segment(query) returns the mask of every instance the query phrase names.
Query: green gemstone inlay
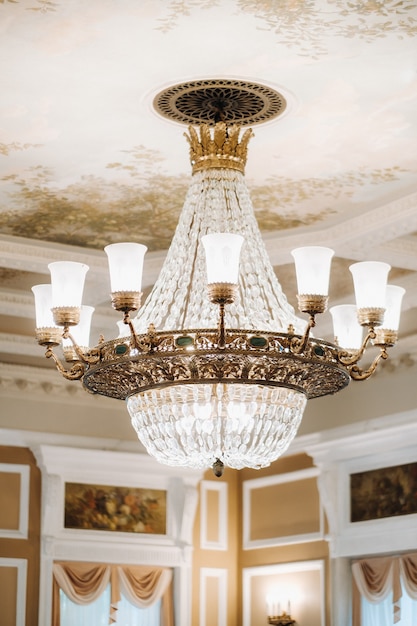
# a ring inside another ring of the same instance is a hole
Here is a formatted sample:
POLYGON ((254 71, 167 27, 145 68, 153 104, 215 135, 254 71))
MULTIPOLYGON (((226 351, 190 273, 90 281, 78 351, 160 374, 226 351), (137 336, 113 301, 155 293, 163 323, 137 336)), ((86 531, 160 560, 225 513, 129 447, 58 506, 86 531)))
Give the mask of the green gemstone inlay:
POLYGON ((184 347, 189 346, 194 344, 194 340, 193 337, 189 336, 182 336, 176 338, 175 342, 178 347, 184 347))
POLYGON ((264 337, 252 336, 249 340, 250 345, 253 347, 265 347, 267 344, 267 339, 264 337))
POLYGON ((118 344, 115 349, 115 353, 118 355, 122 355, 126 353, 128 349, 128 347, 124 344, 118 344))
POLYGON ((325 354, 325 352, 323 348, 319 346, 315 346, 314 349, 314 353, 318 356, 324 356, 325 354))

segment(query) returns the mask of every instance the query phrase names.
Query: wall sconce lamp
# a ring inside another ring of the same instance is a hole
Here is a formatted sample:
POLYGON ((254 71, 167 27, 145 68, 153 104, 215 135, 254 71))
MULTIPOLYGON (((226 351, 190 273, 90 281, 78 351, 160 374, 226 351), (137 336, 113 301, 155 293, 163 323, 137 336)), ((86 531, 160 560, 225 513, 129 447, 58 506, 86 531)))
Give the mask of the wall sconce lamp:
POLYGON ((273 616, 268 616, 268 624, 270 624, 276 626, 291 626, 295 624, 296 623, 294 619, 288 614, 284 611, 281 615, 273 616))
POLYGON ((281 613, 281 607, 280 603, 273 601, 268 595, 267 602, 268 624, 275 626, 291 626, 295 624, 295 620, 290 616, 291 608, 290 603, 288 600, 287 611, 283 610, 281 613))

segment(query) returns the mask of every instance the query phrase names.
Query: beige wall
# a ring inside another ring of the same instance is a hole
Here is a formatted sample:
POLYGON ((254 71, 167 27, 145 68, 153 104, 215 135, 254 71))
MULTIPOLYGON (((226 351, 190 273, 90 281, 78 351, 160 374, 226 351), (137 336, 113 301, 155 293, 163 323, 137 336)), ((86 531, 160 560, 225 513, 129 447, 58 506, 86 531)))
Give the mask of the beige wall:
MULTIPOLYGON (((227 468, 222 479, 216 479, 210 471, 205 474, 204 480, 225 482, 228 487, 228 549, 224 551, 202 549, 200 543, 201 513, 201 501, 196 515, 194 535, 192 626, 200 626, 201 591, 200 586, 200 573, 202 568, 225 568, 228 573, 228 603, 227 626, 242 626, 242 573, 245 568, 296 562, 324 560, 325 574, 325 597, 329 596, 328 548, 327 541, 321 540, 266 548, 245 550, 242 546, 242 494, 244 482, 252 479, 278 475, 313 468, 312 459, 305 454, 283 458, 263 470, 244 469, 238 472, 227 468)), ((314 532, 319 530, 317 515, 318 505, 318 494, 314 478, 297 483, 298 494, 304 501, 291 501, 291 483, 264 489, 253 499, 252 522, 256 533, 263 532, 263 539, 273 532, 275 536, 288 533, 293 521, 297 526, 297 532, 314 532), (286 518, 285 525, 279 515, 286 518)), ((259 596, 259 585, 268 587, 268 578, 260 581, 254 578, 251 603, 254 614, 251 624, 266 623, 265 598, 259 596)), ((218 606, 218 584, 210 580, 206 587, 206 626, 217 626, 217 621, 213 622, 218 606)), ((299 581, 300 589, 305 587, 307 597, 308 587, 320 585, 316 571, 291 575, 299 581)), ((210 504, 208 531, 215 537, 217 528, 218 504, 214 495, 206 499, 210 504)), ((308 622, 309 626, 320 626, 319 616, 321 608, 320 594, 315 592, 314 597, 316 616, 314 625, 308 622)), ((330 601, 327 599, 325 608, 326 624, 330 625, 330 601)))
MULTIPOLYGON (((221 587, 221 580, 215 577, 207 579, 205 592, 206 602, 201 602, 204 595, 200 583, 200 573, 203 568, 215 570, 226 570, 227 578, 227 626, 238 626, 237 600, 239 595, 240 581, 238 564, 239 552, 239 522, 240 500, 239 473, 234 470, 226 469, 222 478, 215 478, 211 470, 205 472, 204 481, 211 481, 227 485, 227 522, 226 549, 222 550, 202 548, 200 535, 203 513, 200 499, 196 515, 194 530, 194 546, 192 584, 192 626, 200 626, 200 610, 203 610, 206 626, 217 626, 217 617, 220 599, 219 594, 221 587)), ((222 521, 225 512, 221 508, 219 500, 216 496, 216 492, 209 491, 207 502, 207 538, 216 541, 218 537, 218 526, 222 521)))
MULTIPOLYGON (((311 468, 311 459, 304 454, 279 460, 270 467, 260 471, 250 470, 237 471, 226 469, 224 476, 217 480, 209 470, 203 478, 209 487, 206 493, 204 513, 206 517, 206 539, 215 544, 219 539, 219 527, 225 515, 216 485, 223 484, 227 489, 227 528, 225 549, 209 549, 202 547, 200 534, 202 509, 200 500, 196 516, 193 541, 194 545, 192 583, 192 626, 200 626, 200 613, 203 596, 206 600, 203 609, 206 626, 216 626, 222 588, 222 581, 216 577, 219 570, 225 570, 227 574, 227 626, 240 626, 242 622, 242 568, 258 566, 328 558, 327 545, 324 541, 254 550, 242 550, 242 490, 244 481, 265 476, 271 476, 311 468), (203 578, 204 594, 200 584, 200 571, 215 572, 213 577, 203 578)), ((38 626, 38 617, 40 532, 40 473, 33 456, 28 449, 14 447, 0 447, 0 464, 29 466, 30 472, 29 531, 28 539, 0 539, 0 557, 26 560, 28 565, 27 575, 26 626, 38 626)), ((289 494, 282 494, 272 488, 261 492, 254 500, 255 509, 251 512, 254 529, 264 528, 264 537, 272 532, 281 533, 283 526, 279 519, 280 506, 287 507, 289 494)), ((1 500, 0 527, 13 528, 18 526, 20 489, 19 473, 12 472, 0 473, 1 500)), ((0 582, 3 590, 8 590, 4 596, 2 626, 15 626, 17 588, 16 569, 5 567, 0 569, 0 582)), ((305 511, 307 523, 305 530, 315 530, 315 502, 306 491, 304 503, 309 502, 309 509, 305 511)), ((254 582, 252 606, 254 611, 262 611, 263 600, 258 597, 257 586, 254 582)), ((299 522, 302 518, 299 506, 291 507, 292 514, 299 522)), ((311 487, 311 479, 301 486, 301 493, 311 487)), ((310 573, 298 577, 304 580, 305 576, 315 576, 310 573)), ((283 488, 288 491, 288 484, 283 488)))
MULTIPOLYGON (((26 563, 27 570, 26 585, 26 613, 25 626, 37 626, 38 622, 40 543, 40 511, 41 477, 34 458, 30 450, 24 448, 0 446, 0 463, 3 469, 0 474, 0 559, 11 560, 17 559, 22 563, 26 563), (18 532, 21 506, 29 507, 27 538, 4 537, 7 533, 12 534, 18 532), (19 502, 22 486, 22 477, 18 466, 29 467, 29 488, 28 501, 19 502)), ((9 567, 0 567, 0 586, 2 593, 1 626, 15 626, 18 606, 24 600, 18 596, 17 577, 17 570, 15 566, 9 567)))
POLYGON ((306 435, 344 426, 415 410, 417 406, 417 363, 400 365, 394 366, 389 360, 380 366, 379 370, 369 379, 365 381, 351 381, 347 388, 334 395, 313 399, 308 401, 303 419, 297 435, 306 435))
MULTIPOLYGON (((251 498, 254 505, 251 511, 255 529, 264 528, 264 536, 286 537, 293 529, 293 535, 319 531, 317 512, 318 508, 318 494, 315 479, 308 479, 295 483, 290 482, 261 490, 259 498, 251 498), (297 492, 297 499, 292 499, 291 492, 292 486, 297 492), (281 518, 286 518, 284 523, 281 518)), ((326 624, 330 625, 329 577, 328 566, 329 559, 328 544, 323 540, 305 542, 257 549, 244 550, 240 541, 239 559, 240 569, 269 565, 309 561, 324 560, 325 570, 326 624)), ((268 468, 257 470, 243 469, 240 473, 240 485, 242 486, 245 481, 258 478, 275 476, 313 468, 313 463, 310 457, 304 454, 280 458, 268 468)), ((255 585, 251 605, 257 607, 263 618, 263 623, 266 623, 265 596, 258 598, 255 585)), ((316 573, 308 573, 292 574, 294 580, 298 579, 300 591, 308 584, 309 577, 313 576, 317 584, 316 573)), ((263 589, 268 585, 268 580, 263 580, 263 589)), ((298 620, 302 619, 302 615, 294 615, 298 620)), ((308 626, 314 626, 311 622, 307 622, 308 626)), ((242 620, 241 612, 238 619, 242 620)), ((242 607, 241 600, 238 607, 242 607)), ((272 577, 270 583, 274 582, 272 577)))

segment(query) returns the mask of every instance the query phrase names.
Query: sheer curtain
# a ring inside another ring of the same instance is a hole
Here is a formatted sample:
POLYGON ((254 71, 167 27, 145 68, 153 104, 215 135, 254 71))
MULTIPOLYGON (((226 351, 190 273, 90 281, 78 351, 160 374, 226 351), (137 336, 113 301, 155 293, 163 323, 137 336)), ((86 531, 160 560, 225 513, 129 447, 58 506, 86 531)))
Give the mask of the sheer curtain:
MULTIPOLYGON (((393 603, 392 594, 390 594, 387 599, 377 604, 370 602, 363 597, 361 603, 362 622, 363 626, 393 626, 393 612, 392 605, 393 603)), ((401 599, 401 615, 399 619, 396 623, 396 626, 412 626, 417 625, 417 601, 409 597, 404 588, 401 599)))
MULTIPOLYGON (((90 608, 86 611, 102 611, 102 607, 106 607, 106 624, 121 624, 119 616, 136 609, 135 615, 141 615, 145 620, 145 610, 152 608, 159 616, 157 624, 163 626, 173 626, 172 570, 167 568, 143 566, 109 565, 68 562, 64 563, 55 563, 53 567, 53 593, 52 626, 85 626, 83 622, 74 621, 68 624, 63 624, 61 607, 69 612, 77 610, 68 603, 90 608), (68 600, 62 599, 62 591, 68 600)), ((86 626, 92 623, 101 625, 101 617, 85 623, 86 626)), ((147 626, 146 622, 138 622, 138 626, 147 626)))
MULTIPOLYGON (((60 626, 95 626, 106 626, 109 622, 110 590, 110 584, 100 596, 98 599, 88 604, 80 605, 71 601, 61 589, 60 591, 60 626)), ((161 620, 161 600, 159 600, 147 608, 139 608, 130 603, 126 597, 122 594, 118 605, 117 616, 117 626, 160 626, 161 620)))
POLYGON ((417 553, 404 555, 365 559, 354 562, 352 566, 353 580, 353 626, 380 626, 396 624, 403 626, 416 623, 417 621, 406 622, 404 615, 415 614, 417 603, 417 553), (385 617, 386 607, 389 607, 389 616, 385 617), (379 619, 373 615, 379 615, 379 619))
POLYGON ((60 626, 107 626, 109 622, 110 592, 110 586, 108 586, 100 596, 94 601, 88 604, 77 604, 71 601, 61 588, 59 595, 60 609, 60 626))
POLYGON ((122 595, 121 600, 119 604, 117 616, 117 626, 159 626, 161 623, 161 600, 159 600, 150 606, 145 608, 139 608, 131 603, 122 595))

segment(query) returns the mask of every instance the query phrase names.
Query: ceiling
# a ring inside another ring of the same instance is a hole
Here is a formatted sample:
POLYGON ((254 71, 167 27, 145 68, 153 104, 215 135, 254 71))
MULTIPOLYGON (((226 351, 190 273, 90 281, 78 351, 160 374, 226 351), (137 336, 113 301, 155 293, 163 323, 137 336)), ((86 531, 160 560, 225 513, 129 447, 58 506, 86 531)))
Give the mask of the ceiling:
MULTIPOLYGON (((47 264, 54 260, 80 260, 90 265, 84 302, 95 306, 93 340, 103 331, 107 339, 115 335, 118 315, 110 309, 105 244, 128 240, 145 243, 149 250, 145 260, 144 287, 149 290, 157 276, 173 234, 191 175, 183 126, 160 117, 151 105, 156 94, 172 84, 205 78, 234 78, 268 85, 286 97, 286 111, 274 121, 253 127, 255 136, 250 142, 246 176, 258 221, 274 267, 291 303, 296 307, 294 278, 290 250, 300 245, 328 245, 336 251, 330 284, 331 304, 353 301, 349 264, 358 260, 382 260, 391 264, 390 282, 406 287, 400 340, 396 349, 397 360, 417 357, 417 3, 408 0, 320 1, 290 0, 88 0, 0 0, 0 278, 0 354, 2 362, 46 367, 41 350, 33 338, 35 323, 31 285, 49 281, 47 264)), ((328 312, 318 324, 318 333, 332 340, 328 312)))

